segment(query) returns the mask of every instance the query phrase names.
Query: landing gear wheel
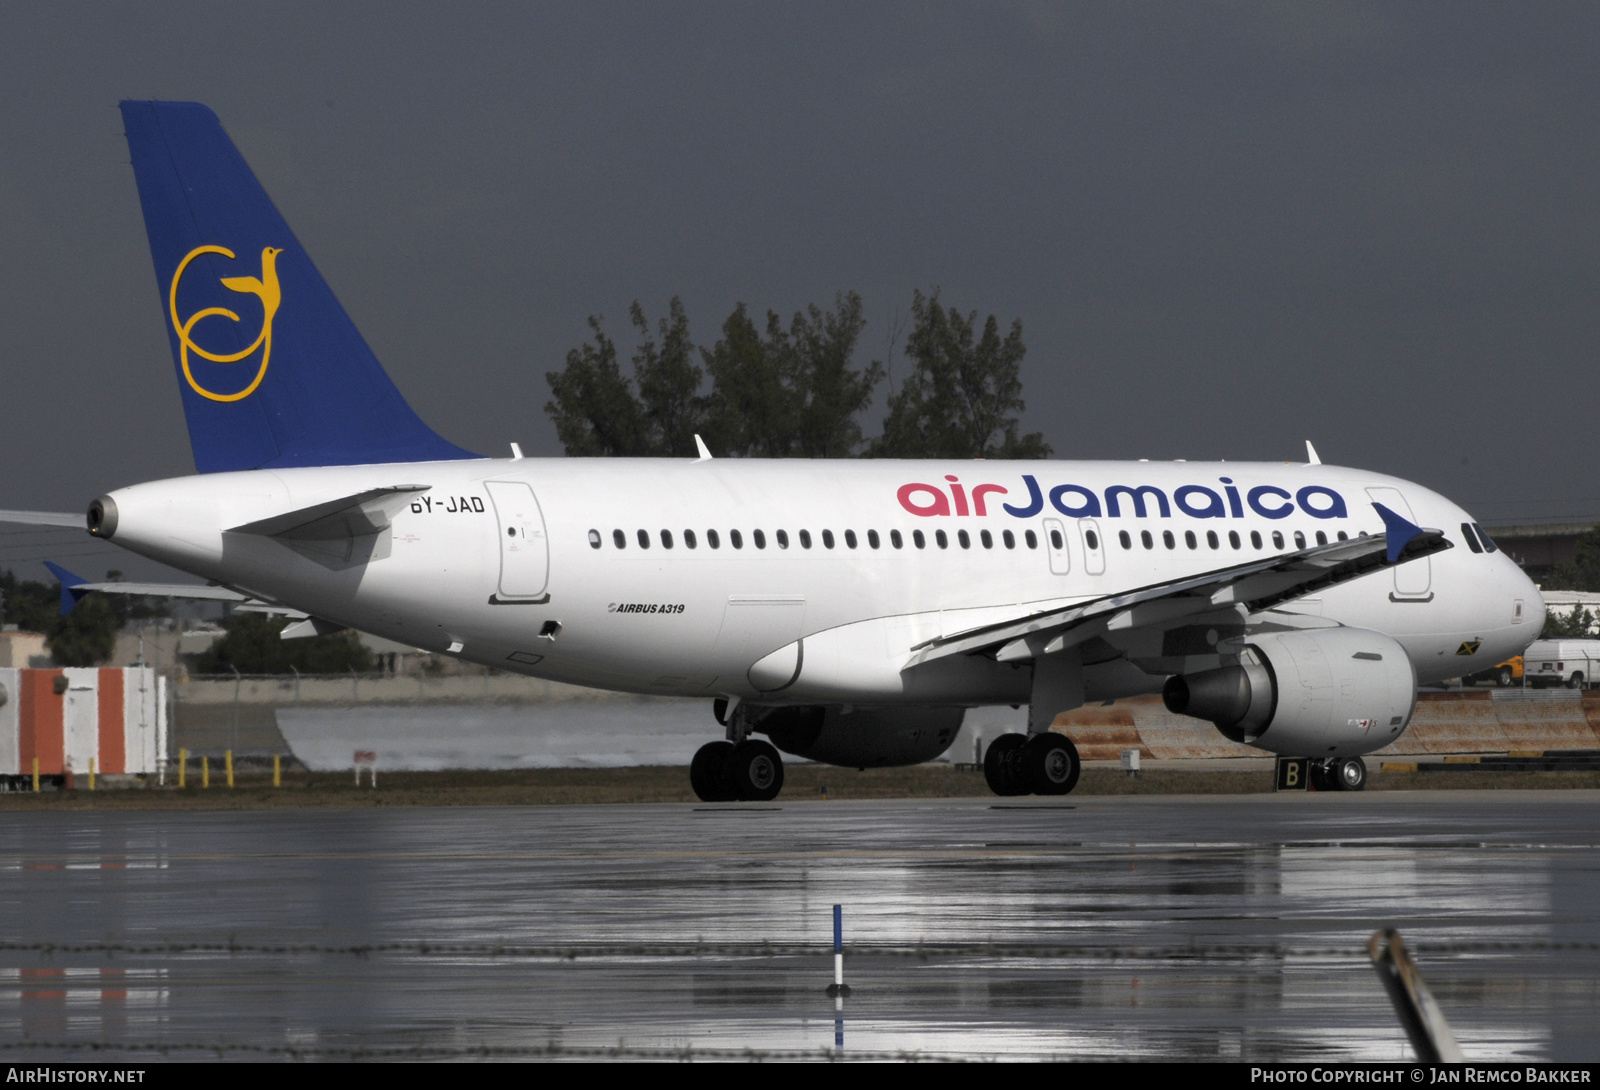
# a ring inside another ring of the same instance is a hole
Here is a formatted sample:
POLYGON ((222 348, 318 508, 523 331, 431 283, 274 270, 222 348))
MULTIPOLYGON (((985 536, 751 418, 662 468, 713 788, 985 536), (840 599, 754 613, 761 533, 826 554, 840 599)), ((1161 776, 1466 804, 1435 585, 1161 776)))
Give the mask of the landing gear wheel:
POLYGON ((704 802, 732 801, 737 797, 730 789, 726 772, 729 765, 729 758, 735 747, 729 741, 713 741, 701 747, 693 757, 690 768, 691 785, 696 795, 704 802))
POLYGON ((1027 793, 1028 789, 1018 772, 1020 752, 1028 741, 1024 735, 1011 733, 1002 735, 994 740, 990 745, 984 759, 984 771, 987 784, 997 796, 1015 796, 1027 793))
POLYGON ((1014 760, 1014 766, 1022 772, 1021 778, 1035 794, 1051 796, 1068 794, 1076 784, 1081 770, 1081 761, 1073 743, 1065 736, 1051 732, 1044 732, 1030 736, 1014 760))
POLYGON ((1367 768, 1361 757, 1352 757, 1333 761, 1325 773, 1332 789, 1339 791, 1363 791, 1367 776, 1367 768))
POLYGON ((782 760, 777 750, 767 742, 756 739, 748 739, 732 747, 725 764, 724 780, 736 799, 743 801, 770 801, 777 797, 783 785, 784 771, 782 760))

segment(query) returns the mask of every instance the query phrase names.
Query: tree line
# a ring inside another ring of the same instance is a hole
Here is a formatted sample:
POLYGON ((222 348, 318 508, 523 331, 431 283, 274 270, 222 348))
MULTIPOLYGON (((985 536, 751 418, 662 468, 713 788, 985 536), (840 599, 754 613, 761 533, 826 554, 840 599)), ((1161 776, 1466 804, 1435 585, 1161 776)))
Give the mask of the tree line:
MULTIPOLYGON (((884 360, 856 361, 866 322, 858 293, 838 293, 830 310, 811 304, 788 319, 769 309, 760 323, 741 302, 721 324, 718 337, 710 346, 695 345, 685 308, 677 296, 654 326, 636 300, 628 312, 636 340, 627 374, 601 315, 589 316, 590 339, 568 352, 563 369, 546 373, 552 396, 545 407, 569 456, 695 457, 697 433, 718 457, 1044 458, 1052 453, 1041 432, 1020 433, 1020 414, 1025 410, 1019 369, 1026 352, 1019 319, 1002 332, 998 318, 943 305, 938 289, 913 294, 903 352, 910 371, 889 387, 879 434, 867 437, 861 422, 890 373, 884 360)), ((897 336, 890 336, 888 356, 892 359, 897 336)))

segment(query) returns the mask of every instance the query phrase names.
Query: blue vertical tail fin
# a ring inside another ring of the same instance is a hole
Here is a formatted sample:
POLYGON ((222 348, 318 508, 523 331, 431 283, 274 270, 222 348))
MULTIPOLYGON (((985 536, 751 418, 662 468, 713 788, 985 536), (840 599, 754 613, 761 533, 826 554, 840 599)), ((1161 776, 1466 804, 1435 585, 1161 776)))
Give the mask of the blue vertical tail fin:
POLYGON ((124 101, 121 107, 197 470, 203 472, 279 467, 477 458, 439 437, 410 409, 210 109, 195 103, 124 101))

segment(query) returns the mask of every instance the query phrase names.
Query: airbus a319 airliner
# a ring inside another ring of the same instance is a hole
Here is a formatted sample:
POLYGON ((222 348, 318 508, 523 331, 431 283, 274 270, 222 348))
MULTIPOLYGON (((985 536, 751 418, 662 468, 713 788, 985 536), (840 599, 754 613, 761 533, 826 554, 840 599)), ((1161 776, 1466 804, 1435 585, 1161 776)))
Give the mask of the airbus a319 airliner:
MULTIPOLYGON (((1028 704, 1030 733, 1005 735, 990 745, 984 771, 997 794, 1065 794, 1076 784, 1080 760, 1070 738, 1049 729, 1058 714, 1088 702, 1161 691, 1170 710, 1212 721, 1225 736, 1272 753, 1309 757, 1325 786, 1359 789, 1366 773, 1359 756, 1390 744, 1410 723, 1418 684, 1452 678, 1522 651, 1540 629, 1545 609, 1536 588, 1457 504, 1406 480, 1317 463, 832 461, 714 459, 666 460, 487 458, 459 449, 432 432, 403 400, 209 109, 195 103, 123 102, 123 115, 198 475, 117 488, 89 505, 88 533, 208 581, 199 589, 62 580, 74 599, 91 590, 209 597, 294 618, 285 639, 349 627, 509 671, 613 690, 707 698, 722 733, 693 756, 693 787, 704 800, 774 798, 784 779, 780 752, 851 767, 917 764, 948 749, 969 707, 1028 704)), ((11 521, 62 518, 8 511, 11 521)))

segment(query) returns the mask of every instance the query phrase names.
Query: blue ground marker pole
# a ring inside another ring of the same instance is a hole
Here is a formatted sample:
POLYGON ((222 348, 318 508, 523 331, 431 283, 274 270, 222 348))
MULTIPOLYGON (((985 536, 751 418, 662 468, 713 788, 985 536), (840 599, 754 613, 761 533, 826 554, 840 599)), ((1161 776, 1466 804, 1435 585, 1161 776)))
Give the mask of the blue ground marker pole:
POLYGON ((848 997, 852 990, 843 982, 842 909, 842 905, 835 904, 833 908, 834 983, 826 990, 829 996, 837 998, 848 997))

